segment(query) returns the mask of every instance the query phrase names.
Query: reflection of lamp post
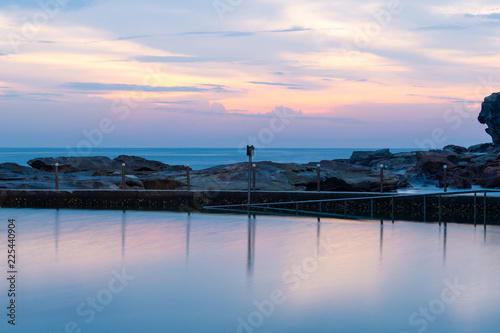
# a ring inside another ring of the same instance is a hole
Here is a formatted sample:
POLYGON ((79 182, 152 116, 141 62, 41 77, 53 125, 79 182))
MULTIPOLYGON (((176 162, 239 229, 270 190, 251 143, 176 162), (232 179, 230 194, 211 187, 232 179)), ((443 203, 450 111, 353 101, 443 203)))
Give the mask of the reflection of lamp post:
POLYGON ((251 177, 252 157, 254 154, 255 149, 253 145, 251 146, 247 145, 247 156, 249 157, 248 174, 248 192, 247 207, 248 211, 250 209, 251 193, 251 177))
POLYGON ((125 189, 125 163, 122 163, 122 189, 125 189))
POLYGON ((317 164, 317 191, 320 192, 320 174, 321 170, 320 168, 320 164, 317 164))
POLYGON ((447 165, 443 165, 444 173, 444 192, 447 192, 447 165))
POLYGON ((384 176, 383 175, 384 165, 382 164, 379 165, 380 169, 380 192, 383 192, 383 180, 384 176))
POLYGON ((59 164, 57 163, 55 163, 55 189, 58 190, 58 170, 59 164))

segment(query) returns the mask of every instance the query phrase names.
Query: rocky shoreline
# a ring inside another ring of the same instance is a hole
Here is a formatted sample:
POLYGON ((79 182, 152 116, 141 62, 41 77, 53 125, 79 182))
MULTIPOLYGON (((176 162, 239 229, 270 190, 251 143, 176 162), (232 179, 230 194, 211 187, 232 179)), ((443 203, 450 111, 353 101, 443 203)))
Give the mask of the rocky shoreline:
MULTIPOLYGON (((444 172, 442 166, 447 165, 448 188, 467 189, 476 184, 485 188, 500 188, 500 149, 491 144, 479 144, 467 148, 453 145, 446 146, 443 150, 417 151, 392 154, 389 149, 374 151, 355 151, 349 159, 326 160, 304 164, 264 162, 256 162, 256 190, 265 191, 317 191, 317 164, 321 164, 320 182, 322 191, 380 192, 380 165, 384 165, 383 176, 384 191, 388 192, 418 184, 430 187, 443 187, 444 172)), ((37 158, 27 162, 28 166, 23 166, 13 163, 0 163, 0 189, 54 189, 55 163, 59 163, 59 189, 121 189, 122 175, 122 163, 125 163, 126 188, 137 190, 184 190, 187 186, 186 167, 181 165, 170 165, 135 156, 121 155, 113 159, 101 156, 84 157, 37 158)), ((243 163, 216 166, 201 170, 190 170, 190 182, 192 190, 246 190, 248 185, 248 163, 243 163)))

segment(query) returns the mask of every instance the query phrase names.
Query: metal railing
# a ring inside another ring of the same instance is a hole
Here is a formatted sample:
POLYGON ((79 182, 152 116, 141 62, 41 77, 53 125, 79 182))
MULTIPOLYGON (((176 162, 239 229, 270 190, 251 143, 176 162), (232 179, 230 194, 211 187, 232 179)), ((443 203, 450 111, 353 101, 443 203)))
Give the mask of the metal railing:
MULTIPOLYGON (((397 207, 398 201, 405 200, 415 203, 415 201, 422 197, 422 201, 418 203, 418 209, 411 210, 419 212, 422 222, 430 222, 427 217, 437 216, 437 222, 446 224, 448 222, 444 211, 446 207, 443 197, 474 197, 469 202, 461 204, 473 209, 473 213, 471 217, 475 226, 478 224, 478 218, 482 217, 484 227, 486 227, 488 219, 487 210, 487 193, 500 193, 500 190, 471 190, 469 191, 461 191, 433 193, 411 194, 400 194, 382 195, 363 197, 328 199, 316 200, 294 201, 263 203, 252 203, 211 206, 204 207, 204 209, 213 211, 234 212, 241 213, 283 215, 302 215, 322 217, 330 217, 354 219, 381 219, 382 215, 384 219, 390 218, 394 224, 397 215, 396 208, 400 211, 404 211, 404 207, 397 207), (363 201, 369 201, 369 208, 367 214, 359 214, 359 211, 366 211, 366 209, 353 209, 349 207, 353 203, 363 201), (375 211, 375 204, 384 200, 389 202, 383 210, 383 215, 379 210, 378 215, 375 211), (342 207, 337 206, 333 210, 329 206, 333 203, 343 203, 342 207), (480 193, 483 200, 482 204, 478 201, 480 193), (432 198, 437 198, 437 202, 431 202, 432 198), (482 214, 479 214, 478 207, 482 209, 482 214), (337 212, 340 208, 344 210, 341 213, 337 212), (386 211, 390 208, 390 214, 386 211)), ((407 220, 404 213, 399 213, 398 220, 407 220)), ((496 221, 496 216, 490 216, 490 222, 494 217, 496 221)), ((500 211, 497 218, 500 220, 500 211)))

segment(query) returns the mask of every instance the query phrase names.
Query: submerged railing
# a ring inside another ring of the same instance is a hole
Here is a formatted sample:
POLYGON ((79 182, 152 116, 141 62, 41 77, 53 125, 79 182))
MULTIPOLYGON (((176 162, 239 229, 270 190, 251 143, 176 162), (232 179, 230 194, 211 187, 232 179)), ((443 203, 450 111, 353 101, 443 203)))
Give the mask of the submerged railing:
POLYGON ((206 210, 245 213, 257 214, 256 213, 279 215, 304 215, 322 217, 330 217, 354 219, 362 219, 393 220, 414 220, 426 222, 437 222, 441 223, 454 222, 478 223, 482 223, 485 228, 487 224, 500 224, 500 197, 491 196, 488 198, 488 193, 500 193, 500 190, 471 190, 440 193, 402 194, 380 195, 376 196, 297 201, 241 204, 210 206, 204 207, 206 210), (488 206, 487 199, 495 201, 488 206))

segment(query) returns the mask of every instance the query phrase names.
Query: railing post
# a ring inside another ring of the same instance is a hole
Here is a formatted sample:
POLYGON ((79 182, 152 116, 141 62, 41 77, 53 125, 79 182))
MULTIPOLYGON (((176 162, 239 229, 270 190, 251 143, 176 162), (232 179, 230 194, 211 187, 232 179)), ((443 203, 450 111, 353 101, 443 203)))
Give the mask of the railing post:
POLYGON ((373 207, 374 209, 373 204, 373 199, 371 199, 371 217, 373 220, 373 207))
POLYGON ((424 222, 426 222, 426 195, 424 195, 423 198, 424 199, 423 204, 423 210, 424 222))
POLYGON ((321 214, 322 210, 322 203, 320 200, 319 205, 319 211, 321 214))
POLYGON ((443 165, 444 173, 444 192, 447 192, 447 165, 443 165))
POLYGON ((486 203, 487 193, 488 192, 484 191, 484 205, 483 203, 484 209, 484 214, 483 212, 484 218, 484 229, 486 229, 486 203))
POLYGON ((125 163, 122 163, 122 189, 125 190, 125 163))
POLYGON ((384 177, 383 175, 384 165, 382 164, 379 165, 380 169, 380 192, 383 193, 383 181, 384 177))
POLYGON ((392 205, 391 203, 392 209, 391 215, 392 219, 392 223, 394 224, 395 218, 395 197, 393 194, 392 199, 392 205))
POLYGON ((441 198, 441 194, 439 194, 439 204, 438 202, 439 210, 439 226, 441 226, 442 216, 442 211, 441 198))
POLYGON ((58 169, 59 165, 58 163, 55 163, 55 189, 58 190, 58 171, 59 173, 58 169))
POLYGON ((296 204, 296 215, 298 215, 298 202, 294 203, 296 204))
POLYGON ((347 200, 344 200, 344 217, 347 217, 347 200))
POLYGON ((321 188, 320 190, 320 184, 321 178, 320 174, 321 174, 320 164, 317 164, 317 192, 320 192, 321 188))
POLYGON ((187 178, 187 190, 190 191, 190 167, 188 163, 187 166, 186 174, 187 178))
POLYGON ((252 165, 253 169, 253 191, 257 190, 256 189, 256 164, 254 164, 252 165))
POLYGON ((474 192, 474 225, 476 228, 477 222, 477 192, 474 192))

